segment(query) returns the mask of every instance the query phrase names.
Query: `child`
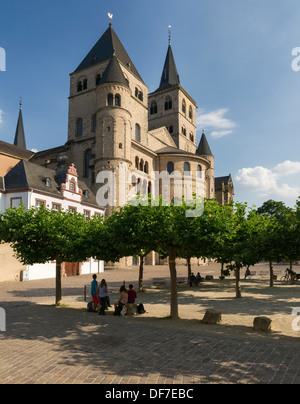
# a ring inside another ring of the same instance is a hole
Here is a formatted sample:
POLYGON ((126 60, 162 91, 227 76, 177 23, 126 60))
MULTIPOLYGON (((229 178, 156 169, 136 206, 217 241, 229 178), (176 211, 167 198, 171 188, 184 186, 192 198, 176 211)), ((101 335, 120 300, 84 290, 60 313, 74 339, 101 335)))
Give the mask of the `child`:
POLYGON ((93 280, 91 284, 91 293, 93 301, 92 303, 92 307, 94 312, 95 312, 97 308, 99 311, 100 307, 100 302, 98 285, 97 280, 97 275, 93 275, 93 280))
POLYGON ((133 304, 134 304, 137 297, 137 293, 136 292, 133 288, 133 285, 131 284, 129 285, 128 298, 128 303, 133 304))

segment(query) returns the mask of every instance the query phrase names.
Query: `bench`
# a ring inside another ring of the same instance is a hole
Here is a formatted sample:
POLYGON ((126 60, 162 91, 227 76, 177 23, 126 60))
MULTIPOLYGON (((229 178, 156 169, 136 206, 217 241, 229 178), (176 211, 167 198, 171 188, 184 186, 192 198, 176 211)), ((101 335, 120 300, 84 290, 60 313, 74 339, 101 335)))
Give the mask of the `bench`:
POLYGON ((153 278, 153 285, 156 286, 165 286, 167 285, 167 281, 169 281, 165 278, 153 278))

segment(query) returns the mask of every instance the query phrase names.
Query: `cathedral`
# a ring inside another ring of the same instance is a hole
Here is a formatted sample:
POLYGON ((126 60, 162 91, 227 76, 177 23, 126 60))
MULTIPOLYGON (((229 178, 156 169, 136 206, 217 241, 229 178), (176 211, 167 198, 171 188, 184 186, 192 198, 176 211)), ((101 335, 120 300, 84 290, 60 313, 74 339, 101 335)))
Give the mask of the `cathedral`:
MULTIPOLYGON (((64 145, 36 153, 30 161, 57 170, 63 170, 74 163, 79 175, 96 195, 101 185, 97 179, 99 172, 112 172, 115 177, 116 187, 115 206, 119 206, 121 198, 119 191, 121 181, 125 182, 126 192, 129 193, 131 189, 139 180, 148 192, 152 192, 151 173, 158 172, 189 174, 192 179, 192 192, 196 193, 195 179, 200 176, 204 179, 203 196, 209 198, 217 197, 220 203, 226 203, 233 199, 233 186, 231 176, 214 179, 214 158, 204 131, 199 144, 196 143, 196 102, 182 86, 180 80, 173 54, 170 40, 160 82, 156 90, 148 95, 148 88, 126 51, 111 24, 99 40, 70 76, 69 116, 68 121, 68 140, 64 145), (136 171, 141 174, 139 179, 136 171)), ((113 207, 103 205, 108 215, 113 207)))
MULTIPOLYGON (((167 178, 174 178, 169 183, 169 197, 173 198, 178 195, 185 196, 185 179, 189 178, 190 195, 194 194, 207 198, 215 198, 223 205, 234 199, 234 189, 231 175, 215 178, 214 171, 214 157, 204 132, 197 145, 196 102, 182 86, 176 66, 170 39, 160 81, 156 90, 149 94, 147 87, 110 23, 108 28, 99 40, 70 76, 69 114, 68 119, 68 137, 65 144, 35 153, 27 150, 21 102, 17 127, 13 146, 0 140, 0 212, 23 201, 28 207, 41 205, 83 212, 88 217, 95 214, 109 215, 113 209, 119 207, 133 191, 144 190, 149 193, 164 196, 166 185, 162 180, 154 182, 155 173, 165 173, 167 178), (109 199, 99 201, 98 194, 105 184, 102 173, 111 173, 114 179, 113 204, 109 199), (179 174, 184 181, 174 183, 175 174, 179 174), (196 187, 201 177, 201 189, 196 187)), ((2 280, 20 279, 20 273, 28 272, 30 280, 42 277, 40 269, 22 267, 12 259, 11 250, 3 252, 3 245, 0 249, 0 265, 10 269, 2 280)), ((76 269, 75 275, 103 271, 103 265, 91 259, 76 269)), ((152 252, 146 257, 145 264, 163 264, 158 255, 152 252)), ((134 257, 122 259, 121 265, 130 266, 138 263, 134 257)), ((44 268, 44 278, 53 276, 51 268, 44 268)), ((66 276, 75 271, 66 267, 66 276)))

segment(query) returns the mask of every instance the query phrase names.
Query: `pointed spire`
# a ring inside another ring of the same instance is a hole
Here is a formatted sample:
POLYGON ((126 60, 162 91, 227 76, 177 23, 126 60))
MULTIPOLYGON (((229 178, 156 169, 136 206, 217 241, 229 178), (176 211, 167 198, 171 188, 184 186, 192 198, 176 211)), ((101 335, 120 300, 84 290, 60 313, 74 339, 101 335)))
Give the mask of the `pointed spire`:
POLYGON ((128 83, 123 73, 119 63, 115 54, 115 50, 113 50, 113 54, 109 63, 106 69, 103 74, 102 78, 99 84, 110 83, 115 83, 122 84, 128 87, 128 83))
POLYGON ((24 149, 26 149, 26 145, 24 127, 23 123, 22 110, 22 98, 20 98, 20 107, 18 121, 15 135, 14 144, 14 145, 24 149))
POLYGON ((104 62, 112 57, 114 52, 117 57, 122 64, 126 67, 130 68, 131 72, 138 77, 141 81, 143 81, 132 61, 126 51, 114 30, 111 23, 110 23, 109 27, 88 54, 83 60, 75 71, 78 72, 85 69, 97 64, 104 62))
POLYGON ((201 140, 200 141, 198 148, 196 152, 197 155, 202 156, 212 156, 212 153, 210 148, 204 131, 203 131, 201 140))
POLYGON ((170 42, 171 42, 171 36, 169 39, 169 45, 167 54, 162 74, 159 88, 155 91, 161 91, 169 87, 179 85, 180 81, 175 62, 170 42))

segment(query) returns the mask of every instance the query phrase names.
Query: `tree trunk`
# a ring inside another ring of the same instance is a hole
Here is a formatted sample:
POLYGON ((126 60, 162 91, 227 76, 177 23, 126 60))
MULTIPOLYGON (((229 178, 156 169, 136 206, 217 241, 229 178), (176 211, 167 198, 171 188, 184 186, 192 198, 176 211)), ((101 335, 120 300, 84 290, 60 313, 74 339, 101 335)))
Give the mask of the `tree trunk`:
POLYGON ((143 291, 143 277, 144 261, 144 255, 140 255, 139 257, 140 257, 139 275, 139 290, 142 291, 143 291))
POLYGON ((242 296, 241 291, 240 274, 240 268, 236 268, 235 272, 236 282, 236 298, 241 298, 242 296))
POLYGON ((190 284, 191 274, 192 273, 191 268, 191 258, 189 258, 187 259, 188 273, 188 284, 190 284))
POLYGON ((177 275, 175 259, 176 259, 176 250, 172 249, 169 252, 169 265, 171 281, 171 311, 170 315, 172 319, 177 319, 179 318, 178 307, 177 284, 177 275))
POLYGON ((291 285, 294 285, 295 283, 295 275, 293 273, 293 263, 294 262, 290 261, 290 269, 291 273, 290 271, 291 277, 291 285))
POLYGON ((60 306, 62 301, 62 289, 61 274, 62 268, 61 270, 62 263, 58 258, 56 261, 56 306, 60 306))
POLYGON ((269 262, 270 272, 270 287, 273 287, 274 285, 274 271, 273 262, 271 261, 269 262))

